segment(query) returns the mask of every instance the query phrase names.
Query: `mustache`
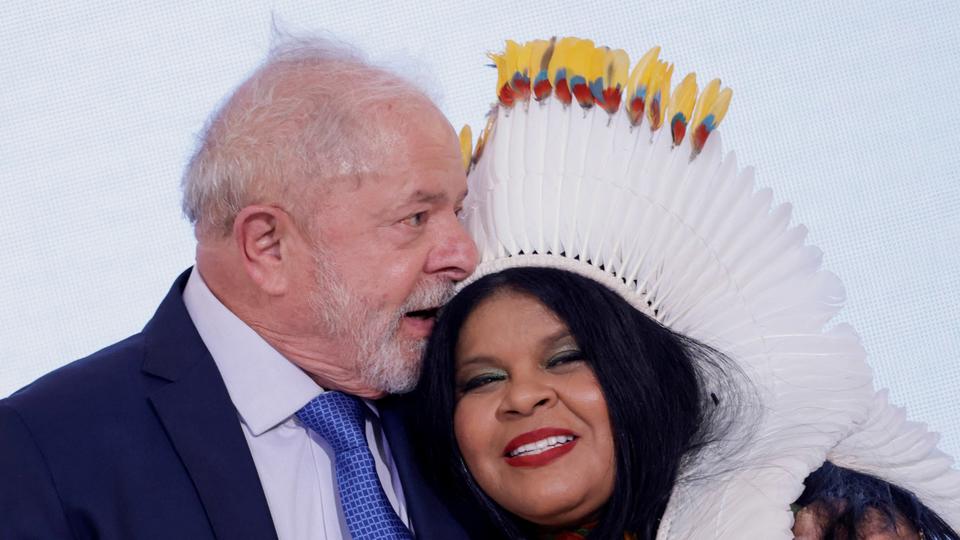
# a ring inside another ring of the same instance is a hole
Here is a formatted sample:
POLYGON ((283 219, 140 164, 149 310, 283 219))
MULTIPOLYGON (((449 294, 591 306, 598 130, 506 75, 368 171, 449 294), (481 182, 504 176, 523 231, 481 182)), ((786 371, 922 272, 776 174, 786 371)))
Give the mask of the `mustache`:
POLYGON ((412 312, 442 307, 452 299, 455 293, 455 287, 453 282, 444 280, 424 283, 415 289, 400 308, 401 315, 412 312))

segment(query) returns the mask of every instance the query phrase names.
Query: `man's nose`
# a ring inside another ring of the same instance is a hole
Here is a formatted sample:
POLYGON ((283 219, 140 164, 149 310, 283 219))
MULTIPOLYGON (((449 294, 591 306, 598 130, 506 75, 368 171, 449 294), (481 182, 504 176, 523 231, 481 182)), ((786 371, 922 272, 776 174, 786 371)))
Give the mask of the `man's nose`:
POLYGON ((426 273, 443 275, 454 281, 460 281, 472 274, 477 265, 479 256, 475 243, 469 235, 460 220, 454 217, 439 225, 437 245, 432 249, 427 261, 426 273))

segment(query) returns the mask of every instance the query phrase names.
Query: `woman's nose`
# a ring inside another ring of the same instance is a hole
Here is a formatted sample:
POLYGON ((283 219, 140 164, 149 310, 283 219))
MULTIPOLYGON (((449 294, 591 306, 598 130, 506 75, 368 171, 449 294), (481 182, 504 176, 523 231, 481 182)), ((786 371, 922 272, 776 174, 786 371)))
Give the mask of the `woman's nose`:
POLYGON ((538 381, 514 381, 510 382, 506 393, 500 407, 500 413, 515 416, 527 416, 533 414, 539 409, 552 407, 557 402, 557 395, 553 387, 538 381))

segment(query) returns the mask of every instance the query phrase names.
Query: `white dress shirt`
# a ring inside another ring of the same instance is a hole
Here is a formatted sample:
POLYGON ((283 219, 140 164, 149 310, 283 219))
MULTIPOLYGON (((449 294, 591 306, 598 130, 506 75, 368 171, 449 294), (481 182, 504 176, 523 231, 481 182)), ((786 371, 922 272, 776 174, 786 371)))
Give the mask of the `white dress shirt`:
MULTIPOLYGON (((278 536, 280 540, 319 539, 337 540, 350 538, 340 506, 334 466, 334 453, 325 440, 299 422, 295 415, 296 411, 324 390, 300 369, 287 360, 219 301, 207 287, 198 271, 193 269, 182 296, 187 310, 203 341, 217 365, 238 415, 242 430, 252 455, 278 536)), ((403 522, 409 525, 401 484, 374 405, 367 401, 371 411, 366 420, 366 436, 386 495, 403 522)))

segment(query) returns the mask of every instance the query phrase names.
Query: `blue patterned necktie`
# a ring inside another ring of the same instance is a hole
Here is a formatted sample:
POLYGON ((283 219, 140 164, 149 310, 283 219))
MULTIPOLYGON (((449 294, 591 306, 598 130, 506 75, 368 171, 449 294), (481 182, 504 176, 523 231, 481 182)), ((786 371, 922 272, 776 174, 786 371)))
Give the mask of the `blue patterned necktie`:
POLYGON ((360 399, 336 391, 329 391, 321 394, 309 402, 295 414, 301 421, 327 441, 335 452, 336 476, 343 513, 351 536, 355 540, 377 539, 390 540, 404 540, 413 539, 410 530, 405 526, 391 506, 381 485, 365 435, 364 422, 364 404, 360 399))

